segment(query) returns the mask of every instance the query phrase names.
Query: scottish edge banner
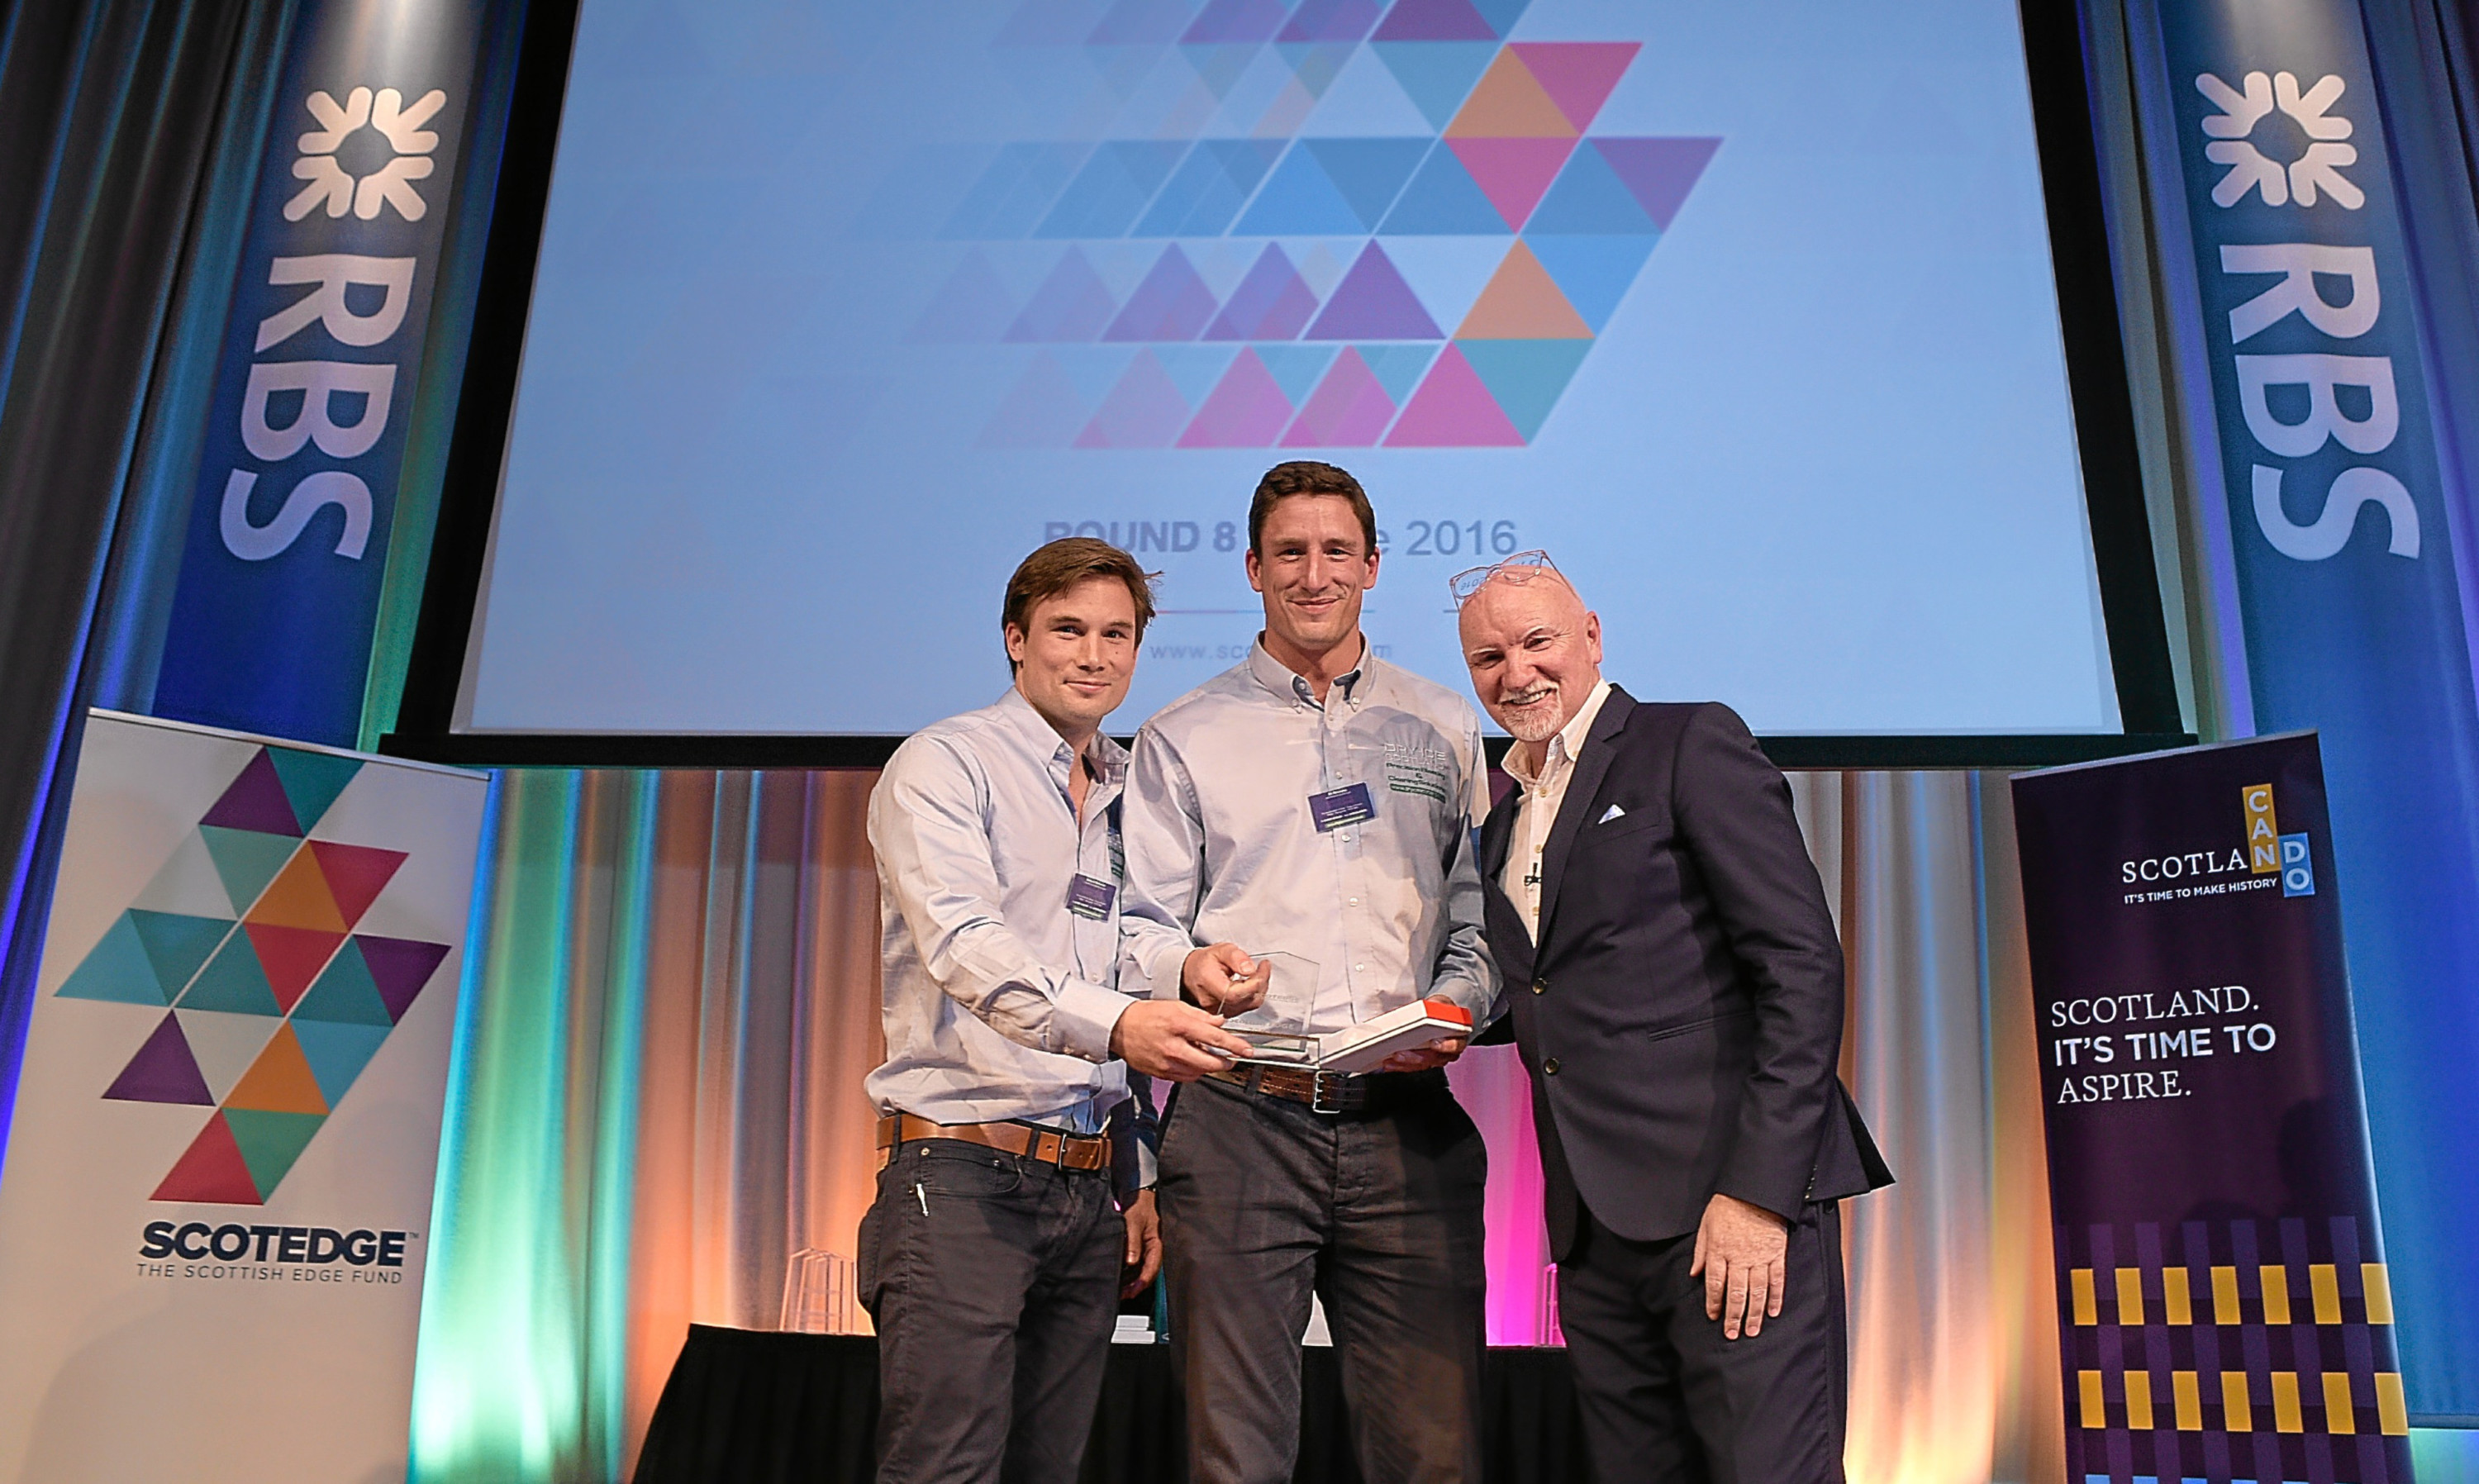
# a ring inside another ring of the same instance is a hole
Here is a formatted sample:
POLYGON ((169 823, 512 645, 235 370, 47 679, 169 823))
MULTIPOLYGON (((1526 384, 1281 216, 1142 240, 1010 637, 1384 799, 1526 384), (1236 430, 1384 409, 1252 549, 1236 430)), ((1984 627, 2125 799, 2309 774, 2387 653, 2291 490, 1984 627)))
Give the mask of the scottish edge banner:
POLYGON ((2348 919, 2375 1146, 2403 1272, 2403 1343, 2414 1416, 2479 1416, 2479 1332, 2451 1318, 2479 1307, 2479 1253, 2467 1214, 2479 1197, 2479 1153, 2465 1136, 2469 1069, 2479 1046, 2479 722, 2401 219, 2378 91, 2357 0, 2202 0, 2159 8, 2200 299, 2255 718, 2262 730, 2318 729, 2341 832, 2333 846, 2355 884, 2348 919))
POLYGON ((404 450, 476 64, 479 8, 473 0, 412 7, 382 0, 308 0, 301 6, 267 141, 227 326, 153 708, 156 714, 341 746, 356 738, 404 450))
POLYGON ((2394 1315, 2368 1153, 2330 824, 2317 738, 2310 732, 2020 775, 2013 785, 2046 1116, 2070 1478, 2398 1484, 2411 1478, 2406 1394, 2392 1340, 2394 1315))
POLYGON ((459 976, 487 782, 483 776, 96 711, 86 731, 0 1189, 0 1480, 392 1481, 403 1478, 422 1281, 459 976))

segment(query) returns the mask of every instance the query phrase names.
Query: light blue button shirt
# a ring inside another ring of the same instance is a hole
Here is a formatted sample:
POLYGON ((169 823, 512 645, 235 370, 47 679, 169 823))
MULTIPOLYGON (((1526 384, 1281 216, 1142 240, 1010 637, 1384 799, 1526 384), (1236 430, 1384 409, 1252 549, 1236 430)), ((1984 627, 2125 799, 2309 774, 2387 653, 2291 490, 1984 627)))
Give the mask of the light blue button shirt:
POLYGON ((1481 939, 1482 896, 1470 823, 1485 769, 1476 714, 1457 694, 1367 653, 1357 670, 1332 682, 1325 703, 1259 643, 1244 662, 1169 704, 1143 726, 1136 741, 1126 798, 1128 990, 1175 998, 1185 956, 1196 946, 1227 940, 1251 953, 1289 952, 1319 965, 1311 1032, 1337 1030, 1431 995, 1465 1006, 1484 1024, 1495 998, 1496 976, 1481 939), (1357 783, 1367 786, 1374 817, 1319 832, 1309 799, 1357 783))
POLYGON ((1070 913, 1067 903, 1074 875, 1118 884, 1120 799, 1126 776, 1127 752, 1105 735, 1090 744, 1095 769, 1081 829, 1067 788, 1078 756, 1012 686, 998 703, 927 727, 898 747, 871 795, 867 823, 881 887, 884 1063, 867 1076, 863 1090, 882 1113, 900 1111, 948 1124, 1021 1119, 1090 1134, 1129 1092, 1125 1064, 1110 1059, 1110 1035, 1129 999, 1117 991, 1120 902, 1096 918, 1070 913))

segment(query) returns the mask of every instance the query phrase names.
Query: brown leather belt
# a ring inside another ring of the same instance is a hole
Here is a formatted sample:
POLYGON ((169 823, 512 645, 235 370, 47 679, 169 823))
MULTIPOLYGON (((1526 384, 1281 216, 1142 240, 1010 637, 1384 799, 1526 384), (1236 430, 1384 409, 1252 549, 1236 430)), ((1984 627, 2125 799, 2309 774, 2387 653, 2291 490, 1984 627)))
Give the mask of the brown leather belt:
POLYGON ((884 1152, 901 1143, 936 1139, 958 1140, 1082 1172, 1110 1168, 1111 1153, 1107 1137, 1077 1137, 1015 1122, 941 1125, 907 1113, 884 1114, 878 1123, 877 1147, 884 1152))
POLYGON ((1308 1105, 1314 1113, 1339 1114, 1363 1111, 1368 1100, 1369 1079, 1365 1075, 1315 1071, 1309 1068, 1249 1064, 1208 1072, 1205 1076, 1250 1091, 1308 1105))

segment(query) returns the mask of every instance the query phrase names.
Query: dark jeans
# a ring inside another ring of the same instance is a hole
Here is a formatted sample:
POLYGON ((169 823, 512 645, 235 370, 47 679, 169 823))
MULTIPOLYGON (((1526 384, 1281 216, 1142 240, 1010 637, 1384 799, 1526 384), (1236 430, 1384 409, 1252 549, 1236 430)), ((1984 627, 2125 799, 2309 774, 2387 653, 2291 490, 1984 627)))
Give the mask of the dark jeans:
POLYGON ((860 1225, 858 1292, 878 1330, 882 1395, 878 1479, 886 1484, 1073 1484, 1090 1428, 1114 1322, 1125 1237, 1107 1171, 1079 1172, 949 1139, 901 1144, 879 1175, 876 1199, 860 1225))
POLYGON ((1300 1342, 1315 1292, 1322 1297, 1340 1363, 1356 1452, 1368 1484, 1439 1484, 1480 1477, 1478 1376, 1483 1343, 1485 1146, 1439 1072, 1388 1080, 1390 1092, 1377 1112, 1339 1116, 1207 1080, 1181 1088, 1163 1132, 1159 1189, 1170 1295, 1170 1331, 1184 1372, 1193 1484, 1283 1484, 1291 1477, 1300 1428, 1300 1342))
POLYGON ((1783 1313, 1767 1318, 1759 1334, 1725 1341, 1719 1321, 1705 1318, 1703 1278, 1689 1276, 1695 1235, 1646 1242, 1618 1237, 1585 1212, 1580 1241, 1558 1269, 1559 1307, 1595 1480, 1693 1484, 1842 1484, 1848 1350, 1837 1204, 1811 1205, 1789 1232, 1783 1313))

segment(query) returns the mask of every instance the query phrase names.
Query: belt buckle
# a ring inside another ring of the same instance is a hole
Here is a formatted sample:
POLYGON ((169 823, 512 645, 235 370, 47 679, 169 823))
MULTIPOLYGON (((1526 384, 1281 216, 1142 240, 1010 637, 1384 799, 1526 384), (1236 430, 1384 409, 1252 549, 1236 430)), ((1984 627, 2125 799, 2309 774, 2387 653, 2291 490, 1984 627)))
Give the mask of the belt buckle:
POLYGON ((1347 1095, 1352 1089, 1347 1073, 1319 1070, 1313 1073, 1310 1106, 1313 1113, 1327 1115, 1337 1115, 1352 1111, 1347 1095), (1330 1084, 1335 1101, 1329 1104, 1328 1099, 1330 1084))

